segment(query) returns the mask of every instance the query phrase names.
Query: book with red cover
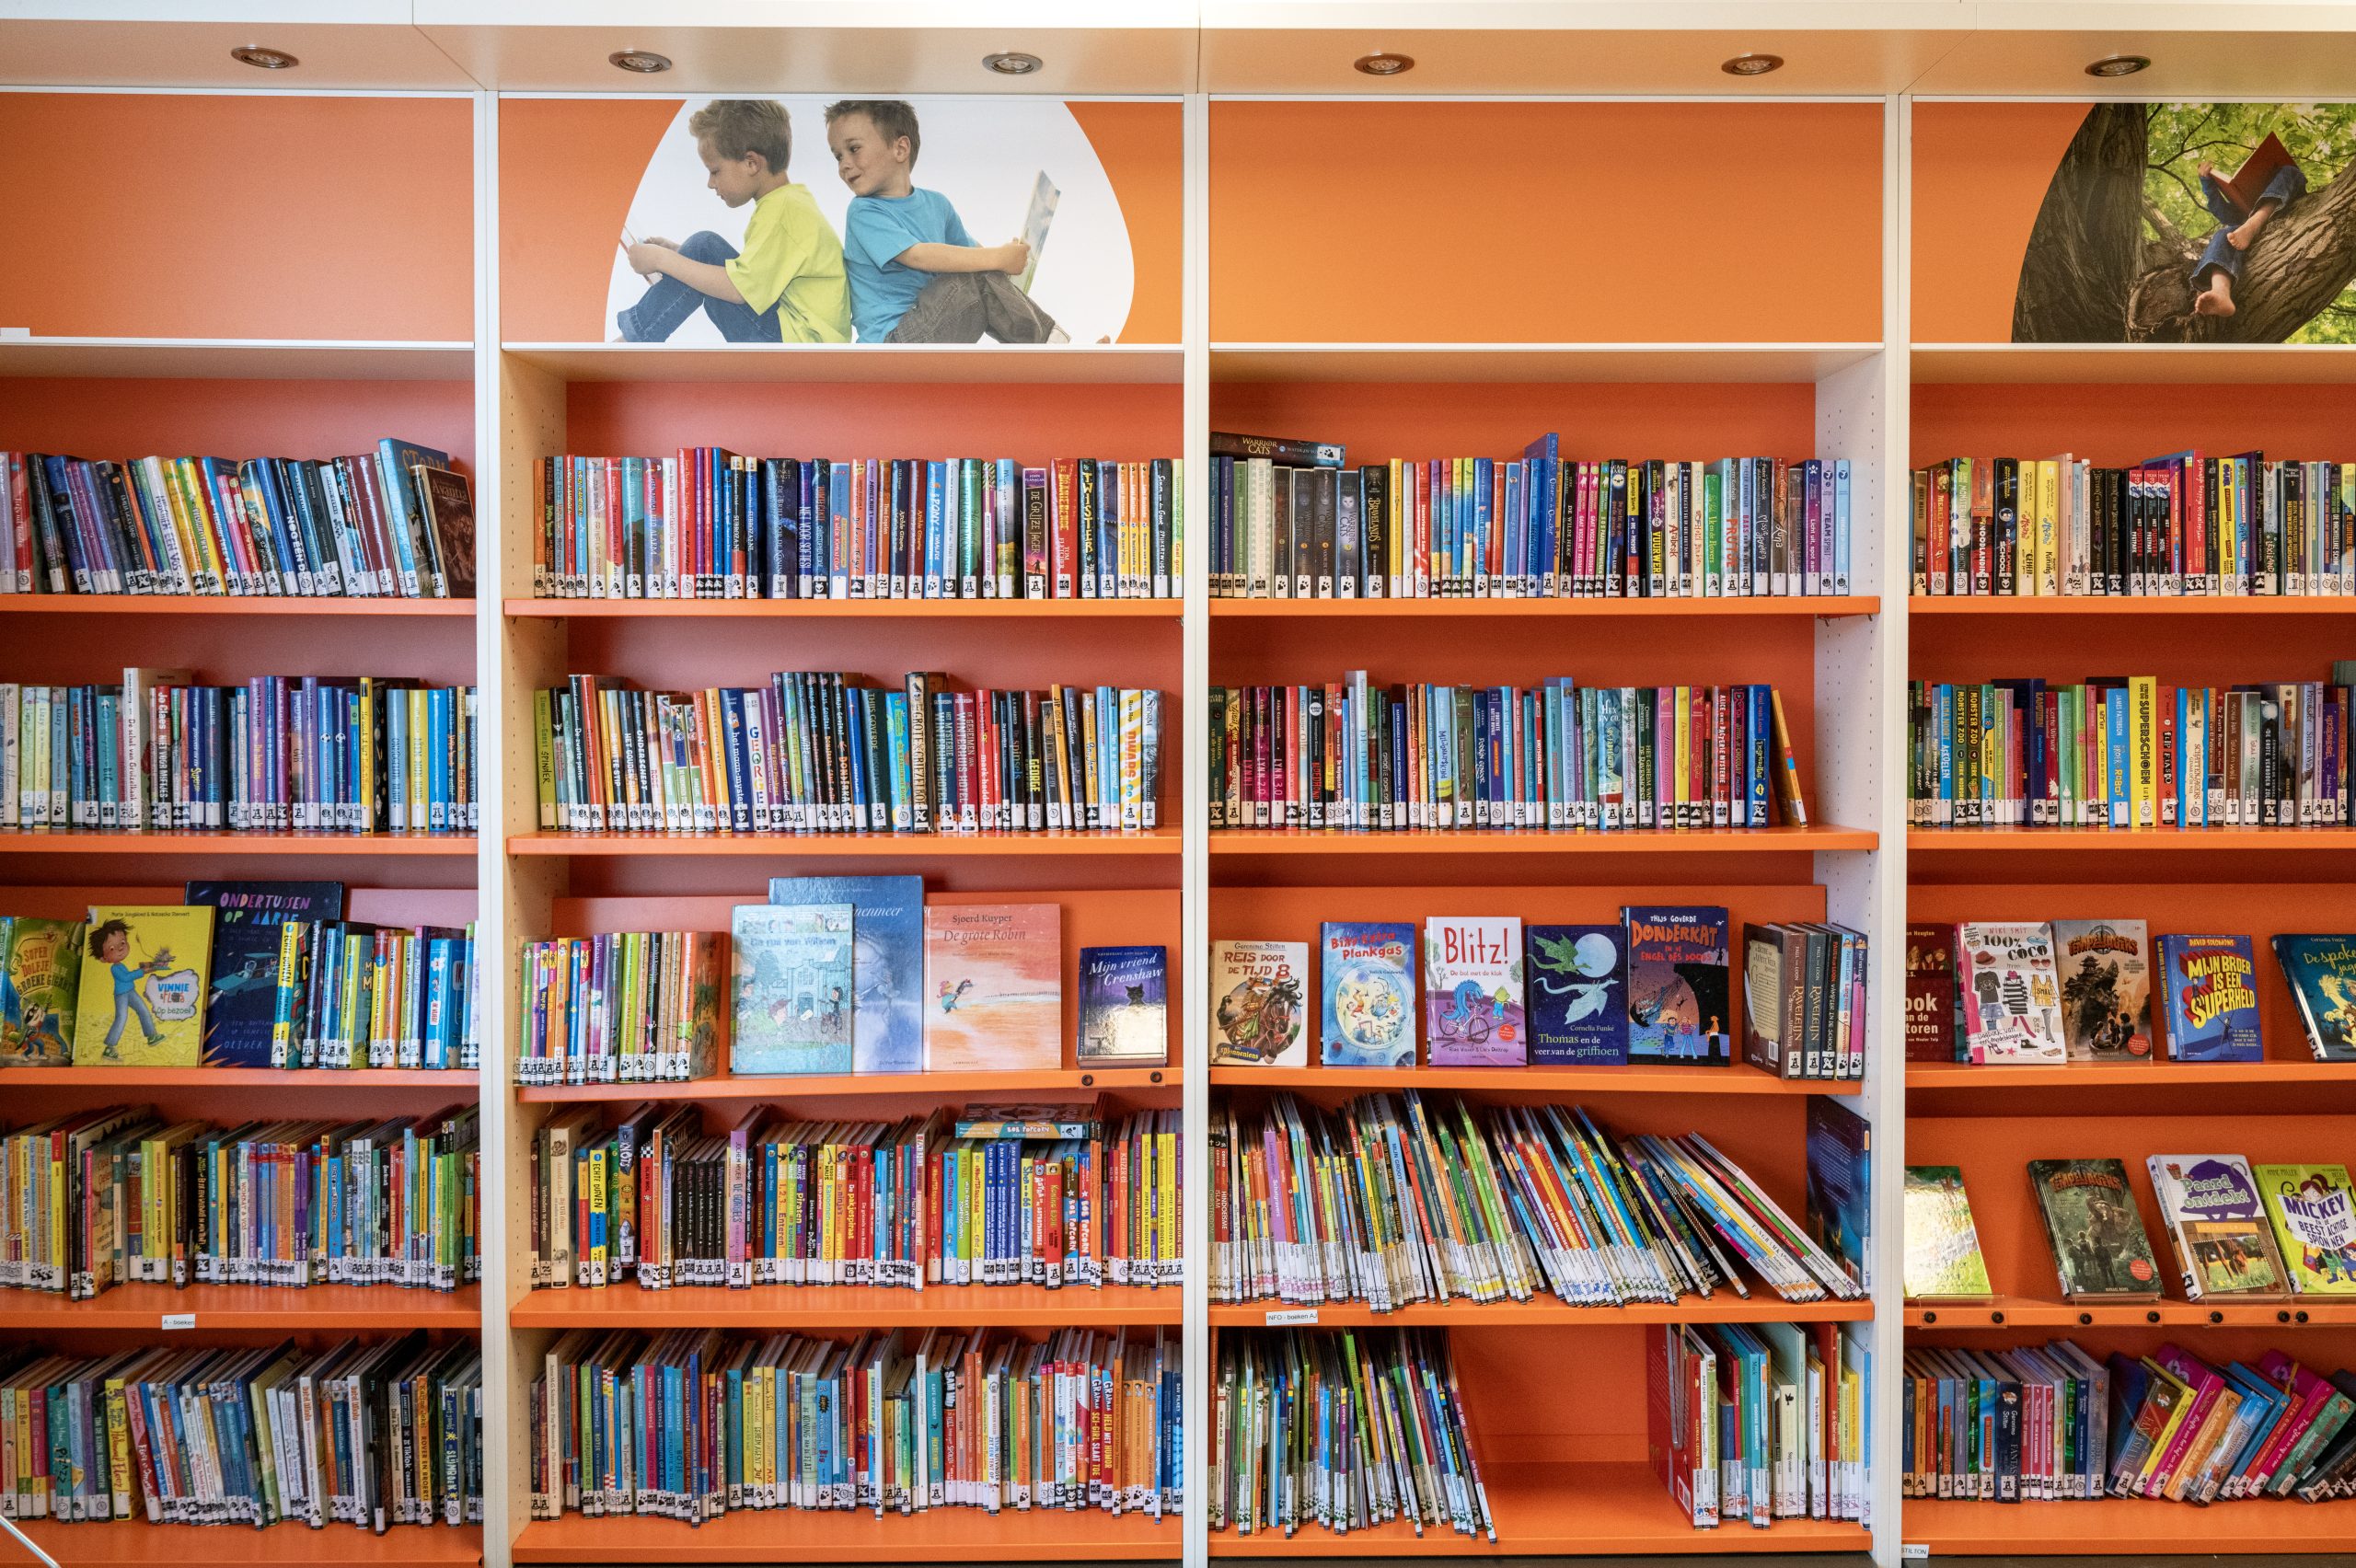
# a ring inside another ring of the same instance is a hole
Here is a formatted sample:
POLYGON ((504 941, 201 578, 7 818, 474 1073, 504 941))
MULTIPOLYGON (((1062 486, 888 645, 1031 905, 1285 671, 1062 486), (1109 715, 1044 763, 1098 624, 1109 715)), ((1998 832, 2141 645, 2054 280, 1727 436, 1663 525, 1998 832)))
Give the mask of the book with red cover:
POLYGON ((2252 211, 2275 173, 2294 161, 2277 136, 2269 132, 2233 177, 2219 182, 2245 214, 2252 211))

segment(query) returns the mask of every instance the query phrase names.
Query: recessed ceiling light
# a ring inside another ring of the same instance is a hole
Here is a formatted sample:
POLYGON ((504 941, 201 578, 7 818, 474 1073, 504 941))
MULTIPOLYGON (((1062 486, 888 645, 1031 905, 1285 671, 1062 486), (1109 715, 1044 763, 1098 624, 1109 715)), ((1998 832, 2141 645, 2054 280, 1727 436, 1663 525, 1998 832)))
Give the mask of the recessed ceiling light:
POLYGON ((1784 57, 1773 53, 1749 52, 1722 62, 1721 69, 1725 73, 1738 76, 1758 76, 1781 69, 1784 63, 1784 57))
POLYGON ((2149 57, 2131 54, 2114 54, 2093 62, 2085 67, 2085 75, 2103 78, 2113 78, 2128 76, 2147 69, 2152 63, 2149 57))
POLYGON ((617 68, 629 73, 645 75, 661 74, 671 69, 674 63, 669 57, 654 52, 639 50, 623 50, 609 54, 608 63, 617 68))
POLYGON ((260 46, 243 46, 233 48, 230 52, 233 59, 255 68, 276 71, 293 68, 301 63, 296 56, 284 52, 260 46))
POLYGON ((1415 62, 1413 57, 1394 52, 1380 52, 1361 56, 1353 62, 1353 68, 1359 73, 1379 77, 1388 77, 1399 75, 1414 68, 1415 62))
POLYGON ((985 55, 983 63, 987 69, 998 74, 1017 76, 1032 75, 1042 69, 1044 63, 1039 56, 1022 52, 1001 52, 985 55))

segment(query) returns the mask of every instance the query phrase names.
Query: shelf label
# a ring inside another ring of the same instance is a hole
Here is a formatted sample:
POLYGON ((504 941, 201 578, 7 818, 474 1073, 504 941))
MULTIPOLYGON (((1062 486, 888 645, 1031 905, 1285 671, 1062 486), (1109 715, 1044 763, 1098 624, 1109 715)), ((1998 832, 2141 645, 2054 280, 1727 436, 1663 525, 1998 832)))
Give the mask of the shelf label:
POLYGON ((196 1315, 191 1312, 162 1314, 161 1326, 163 1331, 176 1331, 193 1330, 196 1326, 196 1315))
POLYGON ((1272 1309, 1265 1314, 1265 1326, 1300 1326, 1316 1324, 1319 1320, 1319 1309, 1272 1309))
POLYGON ((1931 1551, 1926 1543, 1902 1543, 1900 1555, 1902 1561, 1927 1561, 1931 1556, 1931 1551))

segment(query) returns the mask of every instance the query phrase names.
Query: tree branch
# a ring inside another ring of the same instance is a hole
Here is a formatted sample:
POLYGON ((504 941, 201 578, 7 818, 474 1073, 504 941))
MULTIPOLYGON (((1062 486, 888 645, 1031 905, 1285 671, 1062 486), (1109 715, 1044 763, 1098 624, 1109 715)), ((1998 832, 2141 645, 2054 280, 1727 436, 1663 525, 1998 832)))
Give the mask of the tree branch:
POLYGON ((2167 217, 2155 202, 2145 197, 2142 203, 2143 216, 2164 242, 2174 249, 2189 254, 2197 254, 2198 249, 2167 217))

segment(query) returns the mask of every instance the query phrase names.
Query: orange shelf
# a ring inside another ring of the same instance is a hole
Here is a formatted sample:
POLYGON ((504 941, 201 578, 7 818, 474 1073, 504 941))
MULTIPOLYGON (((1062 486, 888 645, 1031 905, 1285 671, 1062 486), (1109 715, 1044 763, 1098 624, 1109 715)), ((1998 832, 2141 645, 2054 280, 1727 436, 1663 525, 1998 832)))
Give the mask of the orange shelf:
POLYGON ((1208 836, 1211 855, 1329 855, 1338 853, 1550 855, 1794 853, 1830 850, 1872 850, 1878 836, 1871 829, 1810 825, 1743 830, 1589 832, 1553 832, 1545 830, 1483 830, 1412 832, 1288 831, 1217 829, 1208 836))
POLYGON ((92 1329, 162 1330, 165 1317, 192 1314, 197 1330, 405 1330, 415 1327, 471 1331, 480 1324, 479 1287, 471 1286, 449 1293, 387 1286, 322 1286, 301 1289, 245 1286, 196 1286, 182 1289, 150 1284, 119 1286, 86 1301, 67 1301, 64 1297, 14 1289, 0 1290, 0 1330, 29 1333, 92 1329))
POLYGON ((1265 1067, 1242 1065, 1213 1066, 1208 1073, 1213 1087, 1261 1087, 1292 1089, 1498 1090, 1575 1099, 1583 1094, 1637 1093, 1768 1096, 1862 1094, 1861 1080, 1782 1080, 1752 1066, 1738 1064, 1724 1068, 1659 1066, 1650 1065, 1472 1068, 1265 1067))
POLYGON ((877 857, 924 858, 999 857, 1176 856, 1180 849, 1180 832, 1173 826, 1147 831, 1112 834, 852 834, 697 836, 561 834, 516 835, 507 840, 510 855, 537 857, 749 858, 877 857))
POLYGON ((2025 857, 2099 851, 2141 854, 2195 855, 2274 851, 2303 853, 2356 851, 2356 827, 2232 827, 2177 829, 1974 827, 1956 829, 1910 829, 1907 836, 1909 854, 2006 854, 2025 857))
POLYGON ((515 1538, 513 1555, 516 1562, 593 1563, 686 1562, 1023 1562, 1176 1559, 1181 1553, 1181 1522, 1175 1517, 1157 1521, 1143 1515, 1114 1516, 1096 1511, 1009 1511, 991 1516, 971 1508, 940 1508, 918 1514, 877 1518, 871 1510, 736 1512, 697 1527, 663 1518, 567 1516, 527 1524, 515 1538))
POLYGON ((1452 1326, 1519 1327, 1565 1324, 1606 1327, 1669 1323, 1868 1321, 1874 1314, 1871 1300, 1793 1303, 1767 1292, 1747 1299, 1722 1292, 1709 1299, 1688 1297, 1674 1305, 1644 1304, 1614 1307, 1579 1307, 1547 1297, 1526 1302, 1476 1303, 1463 1300, 1415 1303, 1389 1312, 1377 1312, 1363 1303, 1324 1303, 1313 1309, 1290 1307, 1281 1302, 1222 1303, 1209 1306, 1208 1321, 1214 1328, 1262 1327, 1275 1317, 1280 1325, 1305 1326, 1299 1313, 1315 1311, 1314 1327, 1328 1328, 1452 1326))
POLYGON ((2335 1554, 2356 1551, 2356 1505, 2343 1501, 2317 1505, 2281 1498, 2237 1500, 2203 1507, 2144 1499, 2106 1498, 2101 1500, 2010 1505, 1983 1501, 1905 1500, 1902 1538, 1909 1547, 1924 1546, 1932 1557, 1949 1555, 2096 1554, 2149 1558, 2156 1554, 2335 1554))
POLYGON ((1903 1309, 1906 1326, 1952 1331, 2039 1327, 2184 1327, 2343 1328, 2356 1326, 2356 1298, 2326 1299, 2310 1297, 2262 1302, 2192 1302, 2170 1299, 2154 1303, 2084 1303, 2007 1296, 1984 1303, 1906 1304, 1903 1309))
POLYGON ((1184 609, 1182 600, 932 600, 918 599, 838 600, 826 598, 723 600, 564 599, 509 598, 503 602, 503 613, 509 617, 541 619, 588 618, 636 618, 678 620, 805 619, 1079 620, 1110 619, 1177 622, 1184 609))
POLYGON ((471 1092, 479 1082, 475 1069, 412 1070, 388 1069, 260 1069, 223 1067, 52 1066, 0 1069, 0 1086, 74 1087, 119 1091, 172 1088, 232 1088, 375 1090, 392 1089, 444 1090, 471 1092))
POLYGON ((407 858, 424 857, 473 857, 479 841, 473 836, 433 835, 270 834, 219 831, 153 833, 0 832, 0 853, 120 855, 218 854, 407 858))
POLYGON ((1912 1116, 2143 1114, 2246 1114, 2269 1110, 2299 1114, 2356 1110, 2356 1064, 2287 1060, 2249 1063, 2182 1063, 2162 1060, 2139 1065, 2087 1064, 2050 1066, 1909 1063, 1905 1074, 1908 1113, 1912 1116))
POLYGON ((1083 1096, 1101 1091, 1175 1089, 1181 1084, 1177 1066, 990 1072, 984 1071, 900 1074, 725 1077, 676 1082, 518 1087, 515 1097, 524 1102, 793 1100, 830 1097, 908 1096, 946 1101, 970 1096, 1011 1093, 1083 1096))
POLYGON ((1215 598, 1208 601, 1212 618, 1316 620, 1659 618, 1752 618, 1774 617, 1857 617, 1879 614, 1882 603, 1878 595, 1773 597, 1588 599, 1434 599, 1281 600, 1215 598))
POLYGON ((1178 1324, 1183 1317, 1183 1291, 1176 1286, 1159 1287, 931 1286, 920 1291, 868 1286, 768 1285, 746 1289, 699 1287, 648 1291, 633 1284, 606 1287, 535 1290, 509 1309, 511 1327, 552 1329, 696 1326, 751 1330, 821 1330, 839 1328, 958 1326, 1048 1327, 1178 1324))
POLYGON ((1701 1531, 1682 1518, 1647 1464, 1631 1462, 1482 1464, 1481 1474, 1498 1535, 1496 1543, 1460 1535, 1443 1526, 1417 1537, 1410 1527, 1397 1522, 1344 1535, 1311 1526, 1291 1537, 1217 1531, 1209 1538, 1212 1557, 1309 1557, 1561 1555, 1590 1556, 1624 1553, 1734 1553, 1865 1551, 1870 1545, 1867 1528, 1854 1524, 1801 1519, 1778 1520, 1767 1530, 1736 1524, 1701 1531))
POLYGON ((0 594, 0 611, 98 616, 334 617, 353 616, 471 619, 475 603, 472 599, 231 595, 129 595, 75 594, 0 594))
POLYGON ((2356 615, 2356 596, 2284 597, 2073 596, 2031 597, 1916 595, 1908 599, 1910 615, 1919 617, 2188 617, 2207 618, 2348 617, 2356 615))
POLYGON ((184 1564, 191 1568, 306 1568, 323 1563, 351 1563, 371 1568, 451 1568, 479 1563, 483 1548, 480 1527, 399 1526, 380 1536, 352 1525, 334 1525, 318 1531, 294 1522, 260 1528, 227 1526, 151 1525, 140 1520, 62 1524, 46 1519, 18 1521, 21 1528, 65 1568, 152 1568, 158 1563, 184 1564))

